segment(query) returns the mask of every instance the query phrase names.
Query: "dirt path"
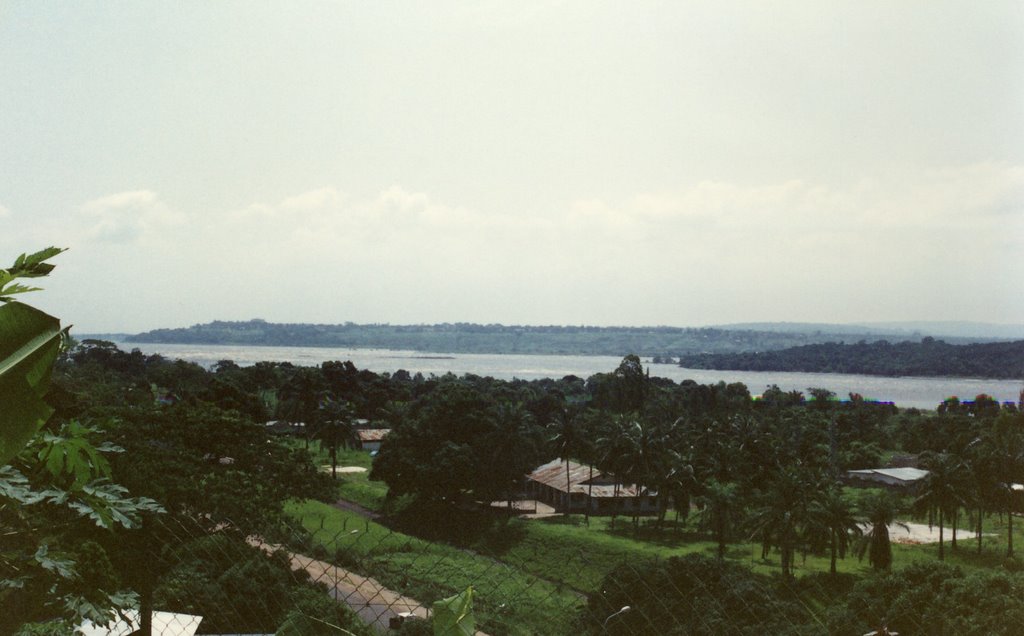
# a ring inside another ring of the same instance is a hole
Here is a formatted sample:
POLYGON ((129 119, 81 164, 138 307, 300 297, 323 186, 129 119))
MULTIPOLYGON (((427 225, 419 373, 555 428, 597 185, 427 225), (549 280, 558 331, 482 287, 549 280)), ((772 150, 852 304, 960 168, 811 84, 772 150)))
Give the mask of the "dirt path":
MULTIPOLYGON (((926 524, 912 523, 906 523, 904 528, 900 523, 889 526, 890 539, 893 543, 908 544, 939 543, 939 526, 930 527, 926 524)), ((971 529, 958 528, 956 535, 957 541, 963 541, 975 539, 977 534, 971 529)), ((944 540, 949 542, 953 534, 952 528, 946 527, 944 531, 944 540)), ((985 536, 993 536, 992 533, 986 533, 985 536)))
POLYGON ((293 569, 301 569, 306 571, 314 581, 328 585, 328 594, 338 601, 346 604, 367 624, 380 633, 388 633, 391 620, 401 614, 410 613, 422 619, 428 619, 431 613, 422 603, 386 588, 374 579, 362 576, 332 564, 299 554, 291 554, 291 562, 293 569))
MULTIPOLYGON (((345 603, 358 615, 360 619, 379 633, 388 633, 391 619, 403 613, 409 613, 424 619, 430 618, 430 611, 424 604, 386 588, 374 579, 357 574, 333 564, 300 554, 292 553, 286 551, 293 570, 303 570, 308 573, 312 581, 327 585, 329 594, 337 601, 345 603)), ((255 537, 249 537, 248 542, 268 553, 272 553, 282 548, 277 545, 266 543, 255 537)))
POLYGON ((344 499, 339 499, 331 506, 357 514, 374 521, 379 520, 382 516, 381 514, 363 507, 360 505, 344 499))
MULTIPOLYGON (((401 615, 412 615, 427 621, 432 613, 423 603, 387 588, 374 579, 357 574, 339 566, 301 554, 288 553, 293 570, 304 570, 314 582, 325 584, 331 597, 347 605, 368 625, 377 632, 383 634, 390 633, 391 620, 401 615)), ((248 542, 270 554, 282 547, 266 543, 257 538, 250 537, 248 542)), ((484 632, 477 630, 476 636, 489 636, 484 632)))

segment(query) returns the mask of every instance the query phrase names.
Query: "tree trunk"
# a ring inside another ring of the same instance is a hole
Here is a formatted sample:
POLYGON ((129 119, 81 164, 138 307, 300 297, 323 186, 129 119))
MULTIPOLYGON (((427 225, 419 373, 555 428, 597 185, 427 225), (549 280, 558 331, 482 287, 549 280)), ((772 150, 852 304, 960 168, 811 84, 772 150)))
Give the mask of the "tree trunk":
POLYGON ((635 537, 638 533, 639 525, 639 520, 641 501, 641 494, 640 487, 641 486, 637 485, 637 494, 634 499, 633 521, 634 531, 635 537))
POLYGON ((147 583, 140 592, 140 630, 137 632, 138 636, 152 636, 153 591, 153 586, 147 583))
POLYGON ((977 514, 976 528, 977 538, 977 551, 979 555, 982 550, 982 510, 980 506, 979 506, 977 514))
POLYGON ((959 509, 954 511, 952 520, 951 549, 955 551, 957 550, 957 534, 959 515, 959 509))
POLYGON ((831 539, 831 553, 830 574, 834 576, 837 574, 837 539, 835 530, 830 531, 831 539))
POLYGON ((570 459, 566 458, 566 472, 567 488, 566 492, 565 505, 566 505, 564 514, 567 516, 569 515, 571 506, 571 486, 570 473, 569 460, 570 459))
POLYGON ((589 526, 590 509, 593 501, 592 497, 593 477, 593 464, 591 463, 589 467, 588 492, 588 498, 586 507, 585 512, 585 521, 587 526, 589 526))
POLYGON ((619 492, 619 483, 616 478, 613 489, 612 514, 612 519, 610 524, 610 528, 614 531, 619 504, 618 496, 619 492))
POLYGON ((1012 508, 1008 510, 1008 547, 1007 556, 1009 557, 1013 556, 1013 522, 1012 524, 1013 515, 1012 508))
POLYGON ((332 478, 336 480, 337 466, 337 448, 336 444, 332 444, 330 448, 330 452, 332 468, 332 478))
POLYGON ((940 507, 939 512, 938 520, 939 524, 939 560, 944 562, 944 518, 943 511, 940 507))

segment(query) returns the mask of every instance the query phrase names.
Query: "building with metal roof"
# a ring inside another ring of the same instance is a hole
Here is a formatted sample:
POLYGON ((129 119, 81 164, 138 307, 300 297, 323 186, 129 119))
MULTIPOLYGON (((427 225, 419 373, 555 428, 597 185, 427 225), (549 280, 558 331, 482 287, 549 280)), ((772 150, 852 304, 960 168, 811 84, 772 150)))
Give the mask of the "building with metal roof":
POLYGON ((537 468, 526 477, 527 495, 551 505, 560 511, 581 512, 588 511, 592 514, 610 514, 614 512, 632 514, 637 511, 641 514, 657 514, 657 492, 646 489, 638 490, 636 485, 619 483, 613 475, 584 464, 555 459, 537 468))
POLYGON ((895 488, 912 488, 922 479, 928 475, 929 471, 911 467, 901 467, 897 468, 887 468, 850 470, 845 473, 845 479, 853 485, 875 486, 880 485, 895 488))
POLYGON ((372 451, 379 450, 383 439, 390 433, 391 428, 364 428, 356 430, 361 449, 367 451, 372 451))

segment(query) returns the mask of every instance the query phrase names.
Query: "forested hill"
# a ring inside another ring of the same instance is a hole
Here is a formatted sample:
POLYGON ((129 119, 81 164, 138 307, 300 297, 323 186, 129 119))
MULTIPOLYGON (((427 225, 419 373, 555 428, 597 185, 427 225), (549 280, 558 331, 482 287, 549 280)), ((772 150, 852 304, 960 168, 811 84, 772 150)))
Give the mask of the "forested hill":
POLYGON ((947 376, 1016 379, 1024 378, 1024 341, 983 343, 956 345, 931 338, 925 338, 919 342, 890 343, 886 341, 860 342, 855 344, 829 343, 810 344, 776 351, 688 355, 681 358, 680 365, 687 368, 730 370, 781 371, 862 374, 888 376, 947 376))
POLYGON ((465 323, 405 326, 381 324, 286 324, 252 320, 241 322, 217 321, 185 328, 154 330, 126 338, 126 342, 376 348, 446 353, 510 353, 621 356, 631 354, 676 358, 682 355, 705 352, 718 353, 758 350, 772 350, 840 339, 878 339, 879 334, 794 333, 706 328, 651 327, 531 326, 482 325, 465 323))

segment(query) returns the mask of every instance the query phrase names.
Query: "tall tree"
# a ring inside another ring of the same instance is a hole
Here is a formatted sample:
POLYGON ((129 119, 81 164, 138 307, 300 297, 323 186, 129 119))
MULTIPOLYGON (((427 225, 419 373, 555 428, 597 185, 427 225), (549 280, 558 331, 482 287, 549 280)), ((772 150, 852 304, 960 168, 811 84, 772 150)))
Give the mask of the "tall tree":
POLYGON ((869 564, 874 568, 880 570, 887 570, 891 567, 892 556, 889 526, 896 523, 896 516, 899 510, 898 501, 891 493, 882 492, 865 502, 865 506, 862 512, 866 516, 868 526, 858 547, 858 557, 863 559, 864 553, 868 555, 869 564))
POLYGON ((622 459, 627 447, 626 430, 632 420, 631 416, 619 414, 605 421, 605 427, 601 435, 596 442, 596 449, 598 460, 598 467, 604 472, 611 474, 614 478, 611 528, 614 529, 616 519, 619 509, 619 495, 623 465, 622 459))
POLYGON ((648 496, 653 486, 663 480, 668 471, 668 464, 664 436, 655 423, 637 416, 627 424, 625 429, 623 453, 620 457, 622 468, 622 477, 633 482, 635 498, 633 520, 634 529, 639 529, 639 516, 642 505, 642 498, 648 496))
POLYGON ((572 498, 570 470, 570 458, 574 455, 578 455, 582 445, 582 439, 578 414, 578 410, 572 407, 564 407, 558 412, 556 418, 548 425, 551 432, 550 444, 559 459, 565 462, 566 487, 564 515, 570 515, 572 498))
POLYGON ((701 507, 700 522, 701 527, 711 532, 717 544, 717 555, 720 560, 724 558, 727 543, 730 539, 736 524, 740 516, 739 503, 736 484, 720 482, 712 478, 704 485, 703 494, 698 498, 698 502, 701 507))
POLYGON ((348 402, 334 399, 325 392, 321 396, 316 428, 314 435, 328 448, 332 470, 332 477, 336 479, 337 467, 337 453, 339 446, 344 449, 353 448, 358 445, 358 435, 355 425, 354 412, 352 407, 348 402))
POLYGON ((1024 483, 1024 413, 1014 413, 1004 412, 992 421, 984 436, 985 451, 995 479, 995 486, 992 492, 992 499, 995 507, 1007 516, 1007 557, 1014 555, 1013 536, 1013 514, 1020 511, 1021 493, 1013 489, 1015 483, 1024 483))
POLYGON ((488 445, 491 450, 489 465, 503 482, 499 485, 510 510, 512 506, 513 496, 523 489, 523 476, 537 465, 539 452, 536 439, 533 415, 519 402, 502 402, 496 407, 495 424, 488 445))
POLYGON ((809 528, 812 534, 819 534, 827 538, 830 554, 830 573, 834 576, 837 572, 837 558, 845 558, 847 551, 856 539, 863 535, 863 529, 855 514, 852 504, 843 497, 841 487, 834 486, 817 493, 812 500, 809 511, 809 528))
POLYGON ((966 476, 961 459, 949 453, 934 454, 926 452, 921 459, 921 465, 930 472, 918 484, 917 496, 913 503, 913 510, 919 514, 927 514, 930 527, 937 518, 939 530, 939 559, 944 561, 944 528, 946 520, 957 514, 960 506, 965 504, 966 476))
POLYGON ((663 474, 660 481, 657 485, 659 504, 659 526, 663 521, 670 502, 676 513, 676 528, 681 514, 684 519, 688 515, 692 498, 698 487, 696 476, 690 457, 669 448, 666 454, 667 460, 667 470, 663 474))
POLYGON ((278 402, 278 417, 301 427, 307 448, 310 440, 315 432, 320 412, 320 402, 325 386, 323 377, 319 369, 307 367, 295 367, 290 375, 281 387, 278 402))
POLYGON ((756 535, 761 536, 765 547, 772 546, 779 548, 781 569, 784 577, 791 577, 795 552, 808 525, 811 498, 817 488, 808 474, 796 467, 788 467, 776 471, 774 477, 761 497, 762 504, 752 512, 751 523, 756 535))
POLYGON ((647 395, 648 382, 641 362, 638 356, 633 353, 623 358, 613 375, 615 379, 614 385, 615 402, 616 408, 619 412, 638 411, 643 411, 647 395))

